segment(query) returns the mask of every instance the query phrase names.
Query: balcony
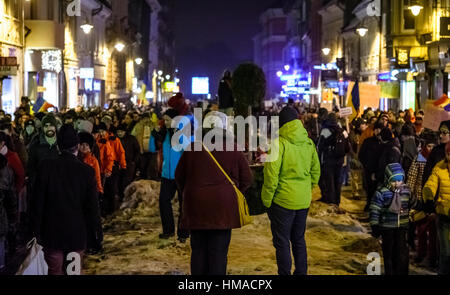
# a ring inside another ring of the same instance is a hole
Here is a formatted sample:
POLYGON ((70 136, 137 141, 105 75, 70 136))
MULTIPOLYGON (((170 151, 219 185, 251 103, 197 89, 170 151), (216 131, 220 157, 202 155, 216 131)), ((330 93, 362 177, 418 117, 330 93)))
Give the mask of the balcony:
POLYGON ((64 51, 64 38, 65 34, 64 29, 64 25, 59 23, 55 21, 47 20, 25 20, 25 25, 30 31, 30 32, 26 39, 26 47, 32 49, 43 49, 58 48, 64 51))

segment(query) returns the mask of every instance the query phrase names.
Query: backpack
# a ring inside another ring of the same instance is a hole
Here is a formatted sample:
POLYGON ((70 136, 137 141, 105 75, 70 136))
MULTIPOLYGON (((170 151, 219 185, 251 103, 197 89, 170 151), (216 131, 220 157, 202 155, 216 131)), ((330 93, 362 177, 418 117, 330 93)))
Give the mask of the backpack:
POLYGON ((350 150, 347 137, 346 139, 342 130, 337 130, 339 131, 334 132, 329 141, 326 149, 328 156, 335 158, 341 158, 345 157, 350 150))

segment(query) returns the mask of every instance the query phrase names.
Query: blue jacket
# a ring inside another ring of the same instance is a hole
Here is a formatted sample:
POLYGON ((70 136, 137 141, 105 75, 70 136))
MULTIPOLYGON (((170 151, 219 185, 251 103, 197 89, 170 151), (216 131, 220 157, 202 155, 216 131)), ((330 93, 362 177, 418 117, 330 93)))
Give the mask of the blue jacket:
MULTIPOLYGON (((176 168, 180 159, 185 148, 189 143, 184 143, 180 142, 180 145, 174 148, 171 143, 171 137, 168 131, 162 145, 163 160, 162 173, 162 178, 173 180, 175 179, 175 174, 176 168)), ((149 141, 149 152, 153 153, 157 152, 156 148, 155 139, 152 134, 149 141)))

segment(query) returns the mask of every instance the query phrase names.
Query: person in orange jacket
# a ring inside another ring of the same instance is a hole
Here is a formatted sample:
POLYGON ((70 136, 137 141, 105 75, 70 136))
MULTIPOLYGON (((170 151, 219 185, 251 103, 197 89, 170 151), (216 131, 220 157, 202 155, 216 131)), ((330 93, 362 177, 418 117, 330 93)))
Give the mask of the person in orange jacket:
MULTIPOLYGON (((99 149, 100 159, 99 158, 100 164, 99 162, 100 167, 101 175, 106 178, 108 178, 112 175, 115 156, 114 158, 113 150, 108 140, 104 139, 100 132, 96 137, 96 143, 99 149)), ((99 128, 102 128, 101 124, 99 128)), ((105 127, 103 125, 103 128, 107 128, 105 127)))
MULTIPOLYGON (((99 194, 99 200, 101 195, 103 195, 103 187, 101 177, 100 167, 99 163, 97 159, 93 154, 93 150, 95 142, 94 136, 86 132, 82 132, 78 134, 80 142, 78 158, 84 163, 94 169, 95 173, 95 177, 97 185, 97 190, 99 194)), ((89 229, 96 232, 92 232, 88 235, 87 244, 87 253, 91 254, 95 254, 102 250, 103 235, 103 231, 100 223, 94 229, 89 229)), ((101 215, 101 210, 98 214, 101 215)))
POLYGON ((102 183, 101 178, 100 166, 98 161, 92 153, 93 148, 95 140, 93 136, 88 133, 83 132, 78 134, 80 141, 80 155, 79 153, 80 158, 83 162, 91 167, 95 170, 95 174, 97 185, 97 189, 99 193, 103 194, 103 187, 102 183))
POLYGON ((109 132, 108 126, 103 122, 101 122, 98 129, 99 131, 99 137, 97 141, 101 143, 105 143, 105 145, 110 147, 111 157, 112 155, 113 164, 110 176, 105 179, 104 186, 104 212, 107 216, 111 214, 118 208, 119 198, 119 193, 118 189, 119 179, 119 170, 126 170, 126 163, 125 152, 119 138, 109 132))

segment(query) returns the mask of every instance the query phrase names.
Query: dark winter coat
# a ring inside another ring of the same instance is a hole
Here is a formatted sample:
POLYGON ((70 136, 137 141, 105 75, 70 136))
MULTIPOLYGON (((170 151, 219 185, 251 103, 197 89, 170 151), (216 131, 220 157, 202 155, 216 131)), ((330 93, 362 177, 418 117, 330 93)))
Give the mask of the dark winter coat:
POLYGON ((26 170, 29 177, 32 182, 35 175, 38 167, 44 160, 51 159, 55 159, 59 156, 59 151, 56 142, 52 147, 48 144, 43 133, 41 133, 39 137, 34 141, 30 145, 28 153, 28 161, 26 170))
POLYGON ((56 159, 46 160, 39 166, 35 184, 35 190, 31 205, 31 219, 34 233, 44 248, 68 251, 78 251, 86 249, 87 233, 96 233, 100 222, 97 188, 94 169, 83 163, 72 154, 64 153, 56 159))
POLYGON ((219 108, 222 109, 230 108, 234 106, 234 100, 231 85, 231 80, 227 79, 223 79, 220 81, 218 93, 219 99, 219 108))
POLYGON ((382 146, 380 141, 376 135, 365 140, 361 147, 359 154, 359 159, 365 169, 366 173, 370 175, 377 172, 378 166, 378 157, 373 155, 381 155, 382 146))
MULTIPOLYGON (((384 175, 386 167, 390 164, 399 163, 400 165, 402 157, 400 149, 396 143, 394 139, 389 142, 382 144, 378 160, 378 168, 376 172, 376 177, 378 184, 383 184, 385 179, 385 175, 384 175)), ((376 155, 371 155, 376 158, 376 155)))
POLYGON ((125 151, 125 155, 127 166, 134 165, 137 163, 139 155, 140 155, 140 146, 136 138, 133 136, 127 133, 123 138, 119 138, 125 151))
POLYGON ((12 221, 11 216, 13 220, 16 213, 17 201, 14 192, 14 174, 11 168, 7 164, 4 167, 0 169, 0 238, 5 237, 9 230, 9 222, 12 221))
POLYGON ((437 163, 438 163, 446 158, 446 155, 445 150, 446 144, 440 144, 440 145, 434 148, 430 154, 427 160, 427 163, 425 167, 422 182, 424 187, 426 183, 431 175, 433 170, 437 163))
MULTIPOLYGON (((322 126, 318 143, 318 154, 320 161, 321 165, 331 164, 334 165, 334 164, 343 165, 345 156, 341 156, 339 157, 332 153, 327 152, 330 146, 332 146, 336 143, 332 139, 336 137, 336 134, 345 132, 337 123, 329 120, 325 120, 322 126)), ((348 135, 346 139, 346 143, 348 146, 348 152, 350 149, 350 145, 348 141, 348 135)))
MULTIPOLYGON (((183 206, 181 228, 189 230, 220 230, 240 228, 240 223, 237 199, 236 194, 233 187, 206 151, 185 151, 182 156, 179 162, 176 170, 175 177, 178 187, 183 195, 183 206)), ((237 151, 219 152, 213 151, 212 153, 243 194, 249 188, 252 182, 252 174, 248 163, 243 153, 237 151)))

